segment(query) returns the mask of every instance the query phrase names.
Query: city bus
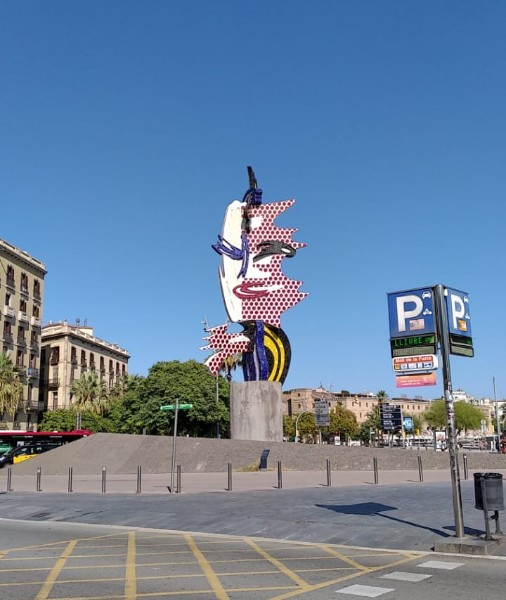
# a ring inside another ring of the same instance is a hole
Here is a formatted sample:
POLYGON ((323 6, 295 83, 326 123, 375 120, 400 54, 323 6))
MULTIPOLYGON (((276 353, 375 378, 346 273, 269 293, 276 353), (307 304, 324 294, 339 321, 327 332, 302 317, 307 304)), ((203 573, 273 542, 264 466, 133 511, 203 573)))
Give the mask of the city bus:
POLYGON ((88 430, 74 430, 69 432, 50 432, 16 431, 0 431, 0 454, 3 454, 17 447, 24 446, 30 444, 49 444, 53 446, 59 446, 92 435, 92 431, 88 430))

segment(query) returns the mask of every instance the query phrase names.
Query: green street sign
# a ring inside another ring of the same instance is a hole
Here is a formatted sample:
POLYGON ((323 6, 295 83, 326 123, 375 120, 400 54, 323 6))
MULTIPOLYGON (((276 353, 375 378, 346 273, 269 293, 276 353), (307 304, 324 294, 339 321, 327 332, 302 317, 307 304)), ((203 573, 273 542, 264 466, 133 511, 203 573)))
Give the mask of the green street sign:
MULTIPOLYGON (((178 405, 178 410, 187 410, 192 408, 194 404, 188 403, 183 403, 178 405)), ((170 404, 168 405, 164 405, 160 407, 160 410, 165 411, 171 410, 175 410, 176 406, 175 404, 170 404)))

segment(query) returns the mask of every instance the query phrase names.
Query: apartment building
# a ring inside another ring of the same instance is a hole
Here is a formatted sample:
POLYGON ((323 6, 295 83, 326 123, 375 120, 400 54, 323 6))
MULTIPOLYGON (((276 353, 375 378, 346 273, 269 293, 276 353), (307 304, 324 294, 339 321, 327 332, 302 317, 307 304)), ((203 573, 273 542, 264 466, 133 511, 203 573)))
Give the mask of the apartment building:
POLYGON ((86 325, 81 325, 78 320, 73 326, 63 321, 56 323, 51 322, 42 328, 41 353, 41 391, 40 400, 44 410, 53 410, 70 407, 72 399, 71 390, 72 383, 81 377, 83 373, 96 372, 100 382, 105 382, 106 388, 111 389, 120 377, 127 374, 129 356, 128 352, 117 344, 105 341, 95 336, 93 328, 86 325))
POLYGON ((43 263, 22 250, 5 241, 0 238, 0 330, 2 351, 10 356, 19 374, 20 380, 23 385, 23 399, 14 416, 5 414, 0 415, 0 429, 31 430, 36 424, 40 407, 38 403, 39 393, 40 350, 44 289, 44 278, 47 272, 43 263))

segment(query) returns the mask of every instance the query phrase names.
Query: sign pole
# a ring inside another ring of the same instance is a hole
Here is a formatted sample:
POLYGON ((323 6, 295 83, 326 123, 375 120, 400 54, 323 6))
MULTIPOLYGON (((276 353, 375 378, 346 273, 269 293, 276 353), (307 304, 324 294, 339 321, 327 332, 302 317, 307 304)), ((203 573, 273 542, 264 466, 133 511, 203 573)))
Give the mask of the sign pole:
POLYGON ((174 478, 176 462, 176 448, 177 428, 178 420, 179 404, 179 400, 180 399, 176 398, 175 405, 174 425, 173 436, 172 460, 171 469, 171 479, 170 492, 172 493, 174 489, 174 478))
POLYGON ((465 536, 464 529, 461 492, 456 440, 454 403, 451 376, 450 361, 449 356, 450 352, 448 319, 444 294, 444 289, 443 285, 439 284, 434 287, 436 306, 436 320, 441 352, 443 383, 447 417, 448 439, 448 448, 450 459, 451 478, 455 528, 455 534, 457 538, 461 538, 465 536))

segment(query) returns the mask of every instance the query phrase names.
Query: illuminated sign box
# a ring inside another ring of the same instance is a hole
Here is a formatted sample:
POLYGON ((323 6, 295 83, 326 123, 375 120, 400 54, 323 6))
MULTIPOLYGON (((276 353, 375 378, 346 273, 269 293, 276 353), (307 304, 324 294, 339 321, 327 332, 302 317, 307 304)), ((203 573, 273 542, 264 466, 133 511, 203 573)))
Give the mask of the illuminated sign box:
POLYGON ((435 355, 437 352, 437 342, 436 337, 433 333, 432 335, 428 335, 412 336, 408 337, 391 339, 390 341, 392 358, 404 356, 427 355, 435 355))

